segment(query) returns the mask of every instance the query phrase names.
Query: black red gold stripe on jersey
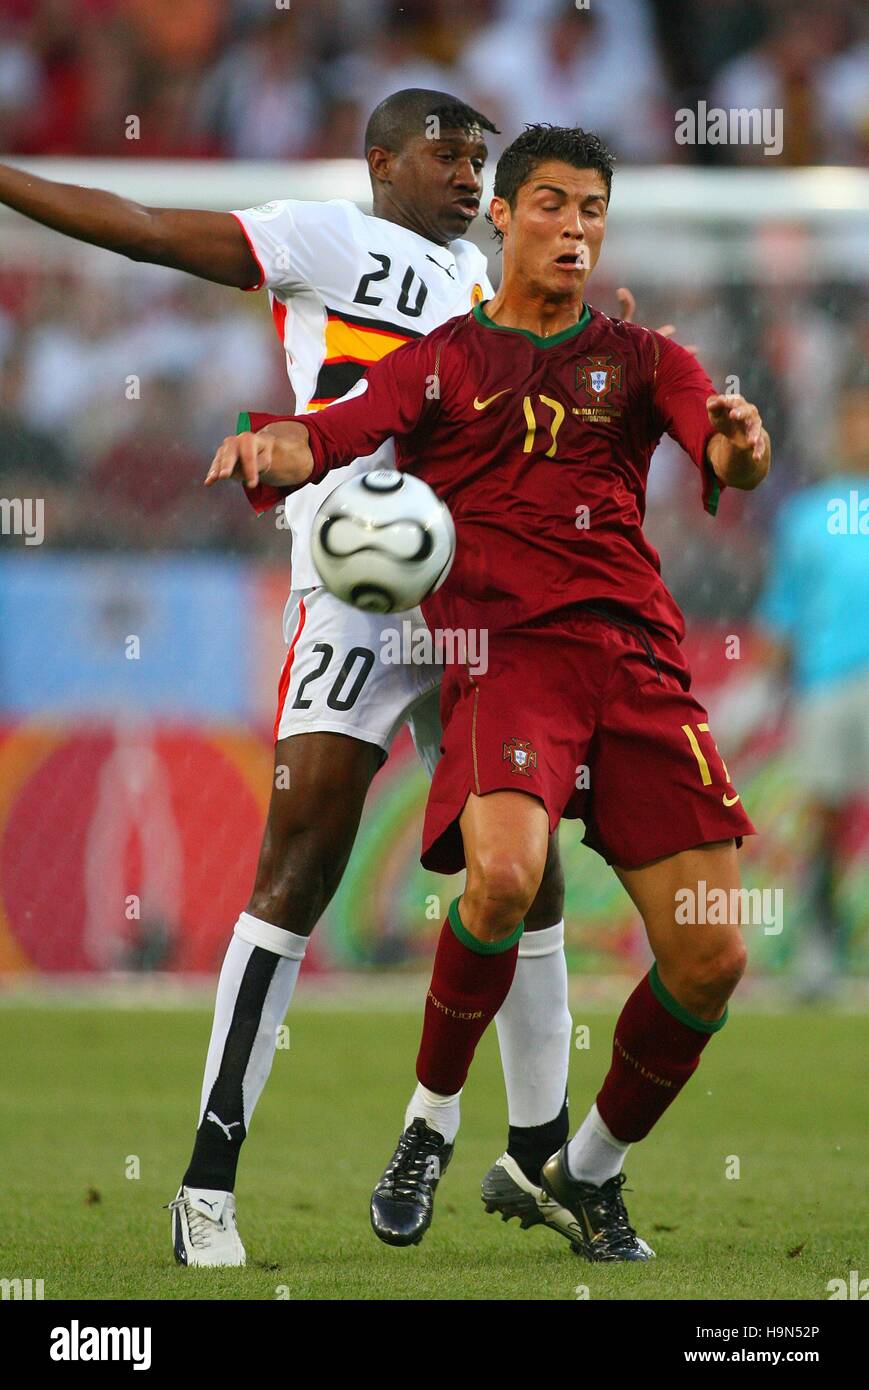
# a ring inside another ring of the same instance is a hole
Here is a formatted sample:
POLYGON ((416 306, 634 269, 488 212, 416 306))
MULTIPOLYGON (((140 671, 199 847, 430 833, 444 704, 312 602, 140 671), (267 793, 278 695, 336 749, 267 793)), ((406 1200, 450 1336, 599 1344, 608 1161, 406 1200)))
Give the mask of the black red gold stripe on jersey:
POLYGON ((325 335, 325 358, 317 379, 314 394, 309 404, 309 409, 320 409, 342 396, 355 385, 369 367, 406 342, 421 337, 421 333, 391 323, 332 309, 327 306, 327 319, 325 335))

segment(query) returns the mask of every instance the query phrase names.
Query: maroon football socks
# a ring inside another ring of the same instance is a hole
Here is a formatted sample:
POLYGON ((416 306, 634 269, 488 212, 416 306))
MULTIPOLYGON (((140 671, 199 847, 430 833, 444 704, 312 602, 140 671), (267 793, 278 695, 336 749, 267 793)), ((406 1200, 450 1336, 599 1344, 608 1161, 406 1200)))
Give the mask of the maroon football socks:
POLYGON ((515 971, 523 923, 505 940, 492 943, 479 942, 463 925, 459 915, 457 898, 451 905, 439 939, 431 982, 426 1001, 422 1038, 417 1061, 417 1078, 424 1087, 441 1096, 455 1095, 463 1087, 478 1041, 500 1008, 510 989, 515 971))
POLYGON ((711 1035, 722 1028, 727 1018, 727 1009, 719 1020, 709 1022, 694 1017, 671 996, 662 983, 655 964, 627 1000, 615 1027, 611 1067, 596 1100, 598 1112, 613 1136, 623 1143, 634 1142, 644 1138, 676 1097, 698 1066, 701 1054, 711 1035))

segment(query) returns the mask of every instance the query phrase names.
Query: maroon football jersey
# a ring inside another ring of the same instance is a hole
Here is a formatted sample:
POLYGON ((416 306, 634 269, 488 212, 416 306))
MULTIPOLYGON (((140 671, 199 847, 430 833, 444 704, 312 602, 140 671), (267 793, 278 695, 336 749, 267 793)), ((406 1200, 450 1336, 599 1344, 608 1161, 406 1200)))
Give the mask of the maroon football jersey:
MULTIPOLYGON (((652 330, 615 320, 586 306, 579 323, 548 339, 493 323, 479 304, 472 312, 395 351, 370 368, 354 395, 316 414, 296 417, 309 429, 316 483, 331 468, 370 453, 391 435, 395 438, 397 467, 422 477, 449 506, 457 531, 457 557, 445 585, 422 605, 430 627, 515 627, 577 603, 604 601, 681 639, 684 629, 680 610, 661 579, 659 557, 642 533, 647 476, 652 452, 665 431, 681 445, 701 473, 703 503, 714 514, 720 489, 705 454, 713 432, 704 403, 715 388, 692 354, 652 330)), ((281 494, 264 488, 250 500, 261 510, 281 494)))

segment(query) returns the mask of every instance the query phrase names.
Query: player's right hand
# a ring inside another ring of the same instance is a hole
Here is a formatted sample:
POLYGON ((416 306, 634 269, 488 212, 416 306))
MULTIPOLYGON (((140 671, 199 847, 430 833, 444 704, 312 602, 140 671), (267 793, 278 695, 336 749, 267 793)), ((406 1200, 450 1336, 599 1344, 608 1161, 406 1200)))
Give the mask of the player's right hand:
POLYGON ((246 432, 226 437, 216 451, 205 479, 205 486, 210 486, 218 481, 239 478, 247 488, 256 487, 263 476, 268 474, 274 462, 274 452, 279 442, 275 437, 267 432, 246 432))

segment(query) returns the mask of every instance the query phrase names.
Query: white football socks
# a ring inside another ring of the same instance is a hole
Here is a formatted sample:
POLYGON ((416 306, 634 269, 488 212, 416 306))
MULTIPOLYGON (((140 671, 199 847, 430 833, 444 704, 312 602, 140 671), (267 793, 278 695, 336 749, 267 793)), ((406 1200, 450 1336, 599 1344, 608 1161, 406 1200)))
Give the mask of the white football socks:
POLYGON ((567 1149, 567 1166, 570 1174, 574 1179, 600 1186, 621 1171, 630 1144, 620 1141, 613 1136, 599 1114, 596 1104, 594 1104, 574 1137, 569 1141, 567 1149))
POLYGON ((451 1096, 440 1096, 418 1083, 409 1103, 405 1115, 405 1130, 409 1127, 415 1118, 420 1117, 424 1118, 430 1127, 440 1133, 448 1143, 453 1144, 458 1131, 460 1122, 460 1101, 461 1091, 451 1096))
POLYGON ((207 1056, 201 1096, 199 1123, 201 1123, 216 1080, 225 1062, 224 1056, 228 1034, 236 1013, 248 963, 257 947, 279 957, 263 1000, 256 1033, 247 1057, 237 1059, 243 1067, 242 1084, 244 1126, 246 1130, 269 1075, 277 1044, 277 1031, 288 1010, 309 939, 265 922, 242 911, 226 952, 218 983, 212 1031, 207 1056))
POLYGON ((552 1121, 562 1109, 567 1089, 572 1023, 568 1005, 568 980, 564 948, 564 925, 563 921, 539 931, 524 933, 520 941, 515 976, 507 997, 495 1019, 507 1092, 509 1123, 518 1127, 536 1127, 552 1121))

